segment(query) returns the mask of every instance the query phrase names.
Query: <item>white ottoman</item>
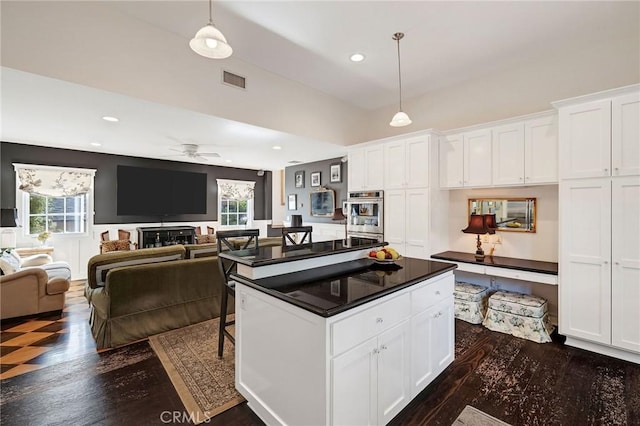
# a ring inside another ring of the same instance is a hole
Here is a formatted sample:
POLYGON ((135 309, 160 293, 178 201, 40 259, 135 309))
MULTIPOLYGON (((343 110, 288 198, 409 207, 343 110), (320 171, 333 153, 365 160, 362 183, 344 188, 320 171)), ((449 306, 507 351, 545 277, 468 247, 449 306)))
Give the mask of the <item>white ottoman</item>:
POLYGON ((547 310, 547 301, 541 297, 505 291, 498 291, 489 297, 488 310, 482 325, 491 330, 505 333, 539 343, 551 342, 550 334, 553 330, 547 310))
POLYGON ((482 286, 463 282, 456 282, 454 290, 454 317, 473 324, 481 324, 485 316, 487 305, 487 297, 488 289, 482 286))

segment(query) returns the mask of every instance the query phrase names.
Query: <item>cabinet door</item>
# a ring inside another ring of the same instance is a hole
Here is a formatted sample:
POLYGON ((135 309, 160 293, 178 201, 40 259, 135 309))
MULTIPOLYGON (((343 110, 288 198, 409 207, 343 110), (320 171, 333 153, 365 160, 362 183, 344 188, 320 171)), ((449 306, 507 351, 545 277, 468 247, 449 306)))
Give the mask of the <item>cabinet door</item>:
POLYGON ((582 178, 610 176, 611 152, 611 101, 605 100, 560 108, 559 115, 560 154, 559 161, 561 178, 582 178))
POLYGON ((377 373, 378 349, 377 338, 373 338, 335 358, 331 362, 331 381, 332 385, 331 398, 331 411, 332 425, 343 425, 347 426, 356 425, 377 425, 377 373))
POLYGON ((432 317, 433 313, 428 309, 415 315, 411 319, 411 338, 412 346, 411 350, 412 354, 411 379, 411 389, 412 397, 414 397, 419 393, 435 378, 434 369, 434 354, 432 350, 432 317))
POLYGON ((492 181, 494 185, 520 185, 524 183, 524 165, 525 161, 524 142, 524 124, 520 122, 503 126, 492 128, 492 147, 493 161, 492 165, 493 177, 492 181))
POLYGON ((454 301, 452 295, 439 303, 429 310, 431 317, 431 347, 434 376, 440 374, 447 366, 453 362, 454 358, 454 301))
POLYGON ((391 190, 385 191, 384 198, 384 240, 394 247, 401 255, 405 256, 405 231, 406 211, 405 207, 406 199, 406 194, 405 190, 391 190))
POLYGON ((401 189, 405 187, 406 181, 405 175, 406 171, 405 162, 406 158, 405 141, 397 141, 384 144, 384 178, 385 190, 390 189, 401 189))
POLYGON ((640 214, 640 177, 622 177, 613 179, 612 190, 612 316, 612 345, 640 353, 640 214))
POLYGON ((441 188, 459 188, 463 186, 464 172, 463 174, 464 160, 464 144, 462 134, 458 134, 439 138, 439 179, 441 188))
POLYGON ((524 128, 525 154, 525 184, 558 183, 558 139, 557 114, 552 116, 538 118, 525 121, 524 128))
MULTIPOLYGON (((382 425, 386 424, 406 406, 411 399, 410 384, 410 326, 408 320, 381 334, 378 339, 378 381, 377 385, 378 403, 378 424, 382 425)), ((355 425, 360 423, 351 423, 355 425)))
POLYGON ((640 174, 640 94, 637 93, 612 99, 612 160, 613 176, 627 176, 640 174))
POLYGON ((430 255, 429 246, 429 190, 425 188, 421 189, 412 189, 406 190, 405 201, 405 218, 403 226, 404 228, 405 253, 403 255, 414 258, 425 259, 429 259, 430 255))
POLYGON ((429 149, 430 137, 425 136, 420 138, 407 140, 405 146, 406 156, 405 183, 407 188, 427 187, 429 184, 430 162, 429 155, 429 149))
POLYGON ((384 153, 382 144, 365 148, 365 162, 366 168, 365 189, 370 190, 382 190, 384 186, 384 153))
POLYGON ((363 149, 354 149, 348 152, 348 176, 349 180, 348 185, 350 191, 356 191, 364 189, 364 180, 366 175, 365 170, 365 154, 363 149))
POLYGON ((597 178, 564 181, 560 186, 559 198, 562 202, 559 227, 560 231, 559 298, 559 324, 561 334, 610 345, 611 339, 611 269, 610 265, 611 251, 611 178, 597 178))
POLYGON ((492 152, 491 129, 485 129, 464 134, 464 186, 490 186, 492 183, 492 152))

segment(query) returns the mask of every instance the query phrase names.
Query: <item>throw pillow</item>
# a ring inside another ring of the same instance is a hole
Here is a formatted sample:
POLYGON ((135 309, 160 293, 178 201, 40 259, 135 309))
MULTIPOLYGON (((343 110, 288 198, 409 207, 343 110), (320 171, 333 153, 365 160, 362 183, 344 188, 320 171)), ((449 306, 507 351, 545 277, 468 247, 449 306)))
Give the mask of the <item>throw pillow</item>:
POLYGON ((20 263, 18 259, 9 251, 4 251, 0 259, 0 268, 5 276, 14 273, 20 269, 20 263))
POLYGON ((53 261, 51 256, 47 254, 41 253, 43 254, 38 254, 26 257, 22 259, 21 263, 21 267, 28 267, 39 266, 47 264, 53 261))
POLYGON ((113 251, 126 251, 130 250, 130 240, 111 240, 109 241, 104 241, 100 244, 102 244, 102 253, 113 251))

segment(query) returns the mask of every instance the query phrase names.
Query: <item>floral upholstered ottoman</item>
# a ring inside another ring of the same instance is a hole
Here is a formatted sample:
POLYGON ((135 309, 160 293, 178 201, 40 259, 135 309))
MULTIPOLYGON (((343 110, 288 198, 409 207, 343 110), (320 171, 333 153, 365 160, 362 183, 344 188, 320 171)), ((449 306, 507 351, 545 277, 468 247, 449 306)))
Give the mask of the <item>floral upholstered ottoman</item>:
POLYGON ((454 290, 454 317, 473 324, 482 324, 487 308, 487 295, 488 289, 482 286, 463 282, 456 282, 454 290))
POLYGON ((505 291, 498 291, 489 297, 488 310, 482 325, 491 330, 510 334, 516 337, 527 339, 539 343, 551 342, 550 334, 553 330, 547 310, 547 301, 541 297, 505 291))

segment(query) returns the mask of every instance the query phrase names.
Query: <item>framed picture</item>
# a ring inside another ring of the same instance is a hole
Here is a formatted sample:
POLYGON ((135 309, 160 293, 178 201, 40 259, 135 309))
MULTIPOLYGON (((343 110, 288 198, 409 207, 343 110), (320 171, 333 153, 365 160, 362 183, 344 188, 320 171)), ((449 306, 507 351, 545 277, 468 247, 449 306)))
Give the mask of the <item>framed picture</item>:
POLYGON ((304 188, 304 170, 300 170, 302 171, 296 171, 294 175, 295 179, 295 187, 298 188, 304 188))
POLYGON ((297 195, 295 194, 292 194, 288 195, 288 210, 297 210, 297 195))
POLYGON ((311 175, 311 185, 312 187, 316 187, 321 185, 321 172, 312 172, 311 175))
POLYGON ((332 164, 330 167, 330 182, 333 183, 341 182, 341 165, 342 164, 338 163, 336 164, 332 164))

